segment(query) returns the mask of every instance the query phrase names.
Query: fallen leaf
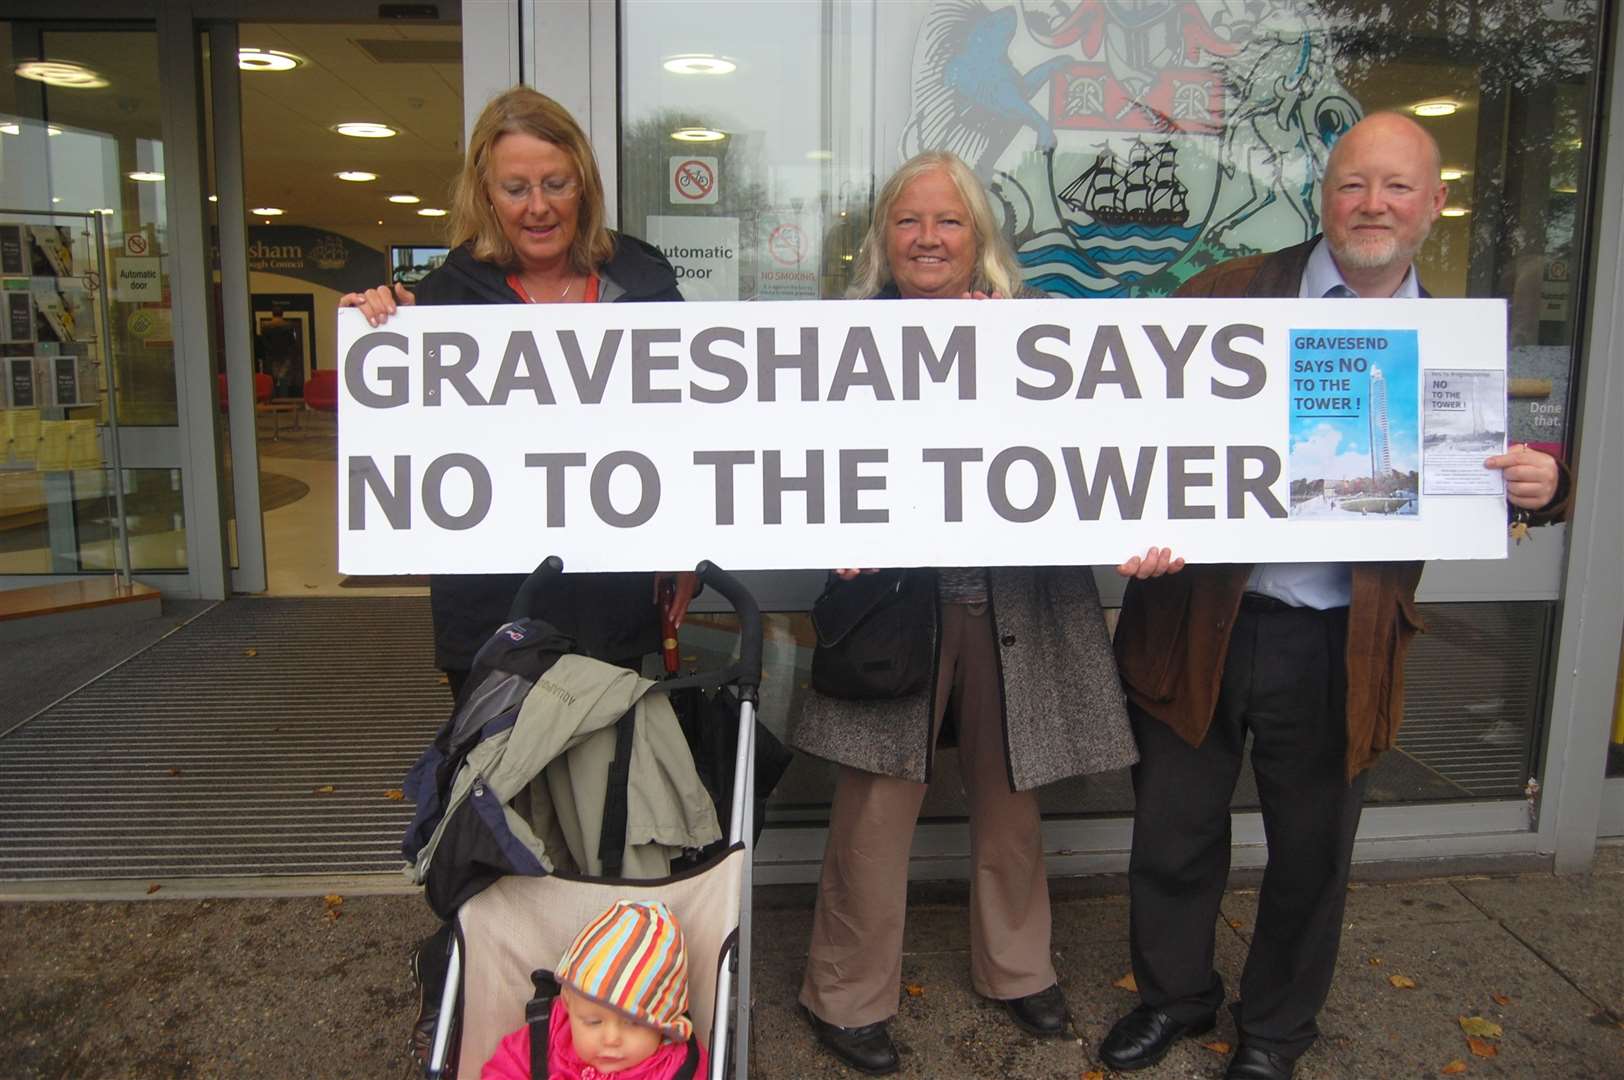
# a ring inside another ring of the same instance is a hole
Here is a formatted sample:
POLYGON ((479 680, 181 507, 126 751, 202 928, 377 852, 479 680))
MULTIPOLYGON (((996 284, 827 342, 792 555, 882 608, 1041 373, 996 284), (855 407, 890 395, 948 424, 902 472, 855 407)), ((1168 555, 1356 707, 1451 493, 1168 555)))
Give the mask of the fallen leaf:
POLYGON ((1491 1058, 1498 1055, 1498 1047, 1491 1043, 1479 1038, 1468 1036, 1467 1041, 1469 1049, 1474 1056, 1485 1058, 1491 1058))
POLYGON ((167 770, 167 775, 171 777, 178 777, 182 774, 179 768, 172 767, 167 770))
POLYGON ((1413 979, 1407 976, 1398 974, 1390 975, 1388 980, 1393 987, 1399 989, 1414 989, 1417 985, 1413 979))
POLYGON ((1216 1054, 1221 1056, 1229 1054, 1232 1048, 1229 1043, 1221 1041, 1211 1041, 1213 1042, 1201 1043, 1202 1047, 1216 1054))
POLYGON ((1457 1075, 1465 1073, 1468 1067, 1463 1059, 1455 1059, 1442 1068, 1439 1072, 1443 1075, 1457 1075))
POLYGON ((449 678, 443 673, 441 673, 437 681, 437 685, 449 685, 449 678))
POLYGON ((1239 920, 1231 919, 1226 921, 1232 930, 1241 930, 1244 924, 1239 920))
POLYGON ((390 789, 385 792, 385 798, 394 801, 402 801, 404 797, 403 789, 390 789))
POLYGON ((157 892, 162 887, 156 883, 151 883, 146 890, 147 896, 157 892))
POLYGON ((1081 1080, 1105 1080, 1105 1075, 1102 1071, 1096 1070, 1091 1070, 1082 1074, 1081 1080))
POLYGON ((313 794, 331 794, 336 792, 336 786, 331 784, 318 787, 313 790, 313 794))
POLYGON ((1498 1005, 1505 1006, 1510 1004, 1512 1000, 1508 995, 1497 993, 1492 995, 1492 998, 1498 1005))
POLYGON ((257 656, 257 648, 248 648, 243 651, 243 656, 251 658, 257 656))
POLYGON ((918 984, 907 984, 905 988, 908 996, 916 998, 924 996, 925 992, 925 986, 918 984))
POLYGON ((1383 961, 1381 957, 1372 956, 1368 961, 1371 966, 1379 967, 1383 965, 1383 961))
POLYGON ((328 894, 323 897, 324 911, 324 918, 330 922, 335 921, 342 915, 341 909, 344 899, 342 895, 336 894, 328 894))
POLYGON ((1136 979, 1131 971, 1111 984, 1126 991, 1138 993, 1138 989, 1136 979))
POLYGON ((1498 1024, 1481 1017, 1460 1017, 1459 1022, 1462 1029, 1469 1036, 1476 1036, 1497 1039, 1503 1036, 1503 1028, 1498 1024))

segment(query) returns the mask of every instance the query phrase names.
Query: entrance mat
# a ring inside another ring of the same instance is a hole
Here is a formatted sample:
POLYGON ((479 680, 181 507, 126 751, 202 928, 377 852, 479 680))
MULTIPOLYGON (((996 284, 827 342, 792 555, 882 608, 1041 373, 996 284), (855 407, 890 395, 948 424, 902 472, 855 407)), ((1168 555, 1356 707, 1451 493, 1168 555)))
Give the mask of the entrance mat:
POLYGON ((429 603, 424 596, 348 598, 233 598, 212 609, 0 739, 0 879, 16 880, 349 873, 396 870, 403 864, 398 845, 414 808, 401 797, 402 777, 450 712, 451 700, 434 666, 429 603))
POLYGON ((339 582, 340 588, 381 588, 428 587, 430 578, 426 575, 352 575, 343 577, 339 582))

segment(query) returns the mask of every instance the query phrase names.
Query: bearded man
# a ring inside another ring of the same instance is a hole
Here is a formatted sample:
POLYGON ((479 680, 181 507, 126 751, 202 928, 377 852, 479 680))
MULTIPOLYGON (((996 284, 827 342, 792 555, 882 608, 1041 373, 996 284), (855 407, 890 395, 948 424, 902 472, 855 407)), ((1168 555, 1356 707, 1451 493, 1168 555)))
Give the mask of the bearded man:
MULTIPOLYGON (((1409 640, 1422 624, 1413 602, 1423 563, 1303 563, 1192 566, 1177 575, 1129 583, 1114 643, 1142 759, 1133 771, 1136 805, 1130 870, 1131 954, 1142 1003, 1114 1026, 1099 1048, 1103 1062, 1118 1072, 1146 1068, 1160 1061, 1177 1039, 1210 1031, 1226 992, 1214 965, 1215 925, 1230 866, 1230 805, 1248 733, 1269 850, 1256 925, 1233 1011, 1239 1037, 1225 1080, 1289 1080, 1297 1059, 1317 1036, 1315 1017, 1327 998, 1336 959, 1351 858, 1369 765, 1393 740, 1401 719, 1403 662, 1409 640)), ((1323 236, 1280 252, 1228 261, 1189 280, 1178 295, 1198 297, 1425 297, 1412 263, 1446 199, 1437 144, 1413 119, 1378 112, 1349 129, 1330 153, 1322 194, 1323 236)), ((1561 518, 1566 507, 1566 475, 1551 457, 1524 446, 1484 462, 1503 472, 1508 501, 1519 516, 1537 523, 1561 518)))

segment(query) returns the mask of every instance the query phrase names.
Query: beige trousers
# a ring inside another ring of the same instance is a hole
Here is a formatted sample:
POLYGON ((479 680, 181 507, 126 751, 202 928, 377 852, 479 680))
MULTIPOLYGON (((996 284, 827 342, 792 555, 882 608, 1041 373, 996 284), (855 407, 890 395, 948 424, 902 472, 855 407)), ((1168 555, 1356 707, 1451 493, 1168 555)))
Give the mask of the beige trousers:
MULTIPOLYGON (((942 643, 931 738, 937 737, 950 699, 958 722, 960 759, 970 814, 971 858, 971 981, 976 993, 995 999, 1024 997, 1056 983, 1050 948, 1051 917, 1035 793, 1011 793, 1005 752, 994 627, 986 605, 942 605, 942 643)), ((820 1019, 846 1028, 887 1020, 896 1013, 900 984, 909 850, 926 785, 842 766, 836 788, 813 923, 809 957, 799 1000, 820 1019)))

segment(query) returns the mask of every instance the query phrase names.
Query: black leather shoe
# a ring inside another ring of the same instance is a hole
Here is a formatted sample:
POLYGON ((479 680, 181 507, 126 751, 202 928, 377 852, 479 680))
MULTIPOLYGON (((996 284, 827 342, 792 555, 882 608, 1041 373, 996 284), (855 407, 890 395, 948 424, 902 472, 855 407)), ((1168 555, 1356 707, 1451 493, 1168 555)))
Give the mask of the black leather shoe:
POLYGON ((1294 1069, 1294 1060, 1260 1048, 1249 1046, 1242 1042, 1232 1057, 1224 1076, 1225 1080, 1291 1080, 1294 1069))
POLYGON ((896 1072, 900 1065, 898 1053, 889 1035, 886 1021, 850 1028, 830 1024, 822 1020, 802 1004, 801 1011, 821 1044, 842 1062, 865 1073, 878 1075, 896 1072))
POLYGON ((1191 1023, 1183 1023, 1150 1006, 1142 1004, 1117 1021, 1100 1045, 1099 1052, 1101 1060, 1114 1071, 1125 1072, 1147 1068, 1159 1062, 1177 1040, 1184 1037, 1200 1035, 1212 1030, 1215 1025, 1215 1014, 1209 1014, 1191 1023))
POLYGON ((1057 984, 1028 996, 1002 1000, 1016 1025, 1030 1034, 1046 1037, 1057 1036, 1064 1032, 1068 1016, 1067 1003, 1057 984))

